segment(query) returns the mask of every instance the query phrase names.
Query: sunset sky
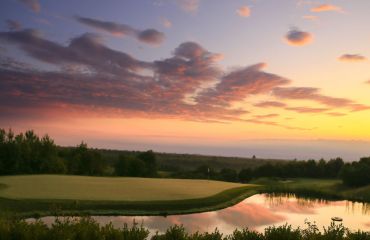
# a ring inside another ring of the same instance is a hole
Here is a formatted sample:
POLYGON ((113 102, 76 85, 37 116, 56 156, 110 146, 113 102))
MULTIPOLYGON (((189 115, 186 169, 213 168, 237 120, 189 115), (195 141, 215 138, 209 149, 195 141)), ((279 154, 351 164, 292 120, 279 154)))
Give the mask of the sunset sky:
POLYGON ((0 6, 0 128, 11 128, 16 132, 33 129, 40 134, 48 133, 60 145, 75 145, 83 140, 93 147, 140 150, 151 149, 157 151, 235 156, 278 158, 328 158, 340 156, 348 160, 355 160, 370 153, 370 0, 364 0, 169 0, 86 0, 82 1, 2 0, 0 6))

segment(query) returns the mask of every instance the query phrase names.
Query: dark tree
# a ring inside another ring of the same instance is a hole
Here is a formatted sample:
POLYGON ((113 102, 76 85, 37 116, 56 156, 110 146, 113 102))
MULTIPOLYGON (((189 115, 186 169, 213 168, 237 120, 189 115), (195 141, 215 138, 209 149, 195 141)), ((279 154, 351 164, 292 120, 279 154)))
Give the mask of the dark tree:
POLYGON ((326 167, 326 177, 333 178, 337 178, 340 171, 344 164, 343 160, 340 158, 335 158, 337 159, 332 159, 327 162, 326 167))
POLYGON ((145 162, 140 159, 135 159, 135 158, 129 161, 129 167, 128 176, 139 177, 145 176, 146 171, 145 167, 145 162))
POLYGON ((233 169, 227 168, 223 168, 220 172, 219 174, 220 180, 232 182, 236 182, 238 180, 238 176, 237 172, 233 169))
POLYGON ((128 176, 129 174, 129 162, 133 159, 121 154, 119 157, 119 158, 115 165, 115 174, 118 176, 128 176))
POLYGON ((346 163, 342 168, 340 172, 340 176, 344 184, 357 187, 358 186, 364 186, 370 184, 370 157, 366 157, 368 158, 361 158, 359 162, 346 163))
POLYGON ((238 177, 239 181, 240 181, 244 183, 248 183, 247 182, 251 181, 253 176, 251 175, 253 174, 251 169, 247 168, 249 169, 243 169, 239 172, 238 177))
POLYGON ((145 164, 145 176, 156 176, 157 172, 156 157, 153 151, 151 150, 138 154, 138 159, 142 160, 145 164))

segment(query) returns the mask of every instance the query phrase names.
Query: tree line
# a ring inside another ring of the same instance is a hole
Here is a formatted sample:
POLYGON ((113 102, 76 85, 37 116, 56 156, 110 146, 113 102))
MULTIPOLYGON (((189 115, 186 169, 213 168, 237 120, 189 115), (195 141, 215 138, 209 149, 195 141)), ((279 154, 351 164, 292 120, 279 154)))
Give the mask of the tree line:
MULTIPOLYGON (((83 142, 75 147, 58 147, 51 138, 47 135, 40 137, 32 131, 28 131, 15 135, 12 130, 8 130, 0 129, 0 175, 29 174, 44 174, 48 173, 59 174, 89 175, 98 176, 121 176, 144 177, 154 177, 159 176, 156 155, 153 151, 140 152, 122 153, 110 161, 102 154, 103 150, 88 148, 87 144, 83 142)), ((300 177, 311 178, 339 178, 343 180, 343 183, 349 186, 361 186, 370 184, 370 157, 362 158, 359 162, 345 163, 341 158, 337 158, 326 161, 322 159, 318 161, 313 160, 301 161, 289 161, 269 162, 254 168, 244 168, 239 171, 229 168, 223 168, 217 171, 208 165, 203 165, 193 170, 180 170, 171 172, 168 177, 182 178, 209 179, 233 182, 248 182, 255 178, 265 177, 288 178, 296 178, 300 177)))
POLYGON ((0 129, 0 175, 31 174, 62 174, 85 175, 99 176, 106 175, 131 176, 150 177, 156 176, 156 163, 155 154, 151 151, 144 152, 130 157, 120 156, 116 164, 111 164, 103 158, 99 150, 88 148, 87 144, 83 142, 76 147, 62 148, 57 146, 54 141, 47 135, 40 137, 30 130, 17 135, 11 130, 0 129))
POLYGON ((178 171, 173 173, 170 177, 183 178, 191 178, 219 180, 223 181, 247 183, 254 179, 263 177, 272 178, 318 178, 325 179, 338 178, 342 180, 345 185, 352 186, 362 186, 370 184, 370 157, 362 158, 359 162, 345 163, 341 158, 337 158, 326 161, 322 159, 318 161, 313 160, 301 161, 296 160, 276 163, 267 163, 255 168, 244 168, 239 171, 229 168, 223 168, 218 171, 207 165, 203 165, 192 171, 178 171))

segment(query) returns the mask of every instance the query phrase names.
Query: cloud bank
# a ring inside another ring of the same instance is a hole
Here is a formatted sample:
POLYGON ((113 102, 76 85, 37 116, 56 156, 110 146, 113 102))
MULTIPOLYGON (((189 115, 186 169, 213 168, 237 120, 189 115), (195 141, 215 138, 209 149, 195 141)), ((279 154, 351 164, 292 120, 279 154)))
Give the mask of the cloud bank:
POLYGON ((251 116, 251 109, 239 105, 258 95, 272 97, 279 100, 264 101, 253 105, 260 108, 280 108, 301 113, 313 112, 326 114, 335 109, 346 109, 352 111, 367 110, 368 106, 357 103, 349 99, 332 97, 320 93, 320 89, 307 87, 289 87, 291 80, 273 73, 265 71, 266 63, 260 63, 226 71, 218 64, 220 54, 211 52, 197 42, 184 42, 174 49, 171 56, 153 61, 142 61, 127 53, 115 50, 107 46, 99 35, 86 33, 71 39, 69 43, 65 45, 46 39, 37 30, 25 29, 26 30, 0 32, 0 42, 13 45, 35 60, 53 65, 58 70, 48 71, 33 67, 10 58, 0 57, 0 109, 4 114, 0 117, 36 117, 41 114, 53 114, 68 111, 87 116, 94 115, 154 118, 172 118, 186 120, 208 122, 222 122, 239 121, 300 130, 308 130, 305 128, 290 126, 273 121, 265 121, 278 115, 270 112, 251 116), (325 106, 317 109, 310 107, 292 107, 284 100, 310 100, 325 106))

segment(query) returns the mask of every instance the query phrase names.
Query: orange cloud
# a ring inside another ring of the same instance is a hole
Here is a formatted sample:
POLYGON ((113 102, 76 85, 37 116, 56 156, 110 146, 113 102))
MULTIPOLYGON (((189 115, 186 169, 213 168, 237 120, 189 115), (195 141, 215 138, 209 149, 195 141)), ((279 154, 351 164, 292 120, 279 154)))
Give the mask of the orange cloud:
POLYGON ((366 61, 367 59, 367 58, 361 55, 357 54, 345 54, 341 55, 338 59, 339 61, 352 62, 359 62, 366 61))
POLYGON ((310 15, 305 15, 301 18, 308 20, 315 21, 319 19, 319 17, 318 16, 310 15))
POLYGON ((337 112, 327 112, 329 113, 325 113, 330 116, 337 117, 345 116, 348 114, 337 112))
POLYGON ((286 105, 285 103, 274 101, 264 101, 266 102, 261 102, 254 105, 254 106, 259 107, 285 107, 286 105))
POLYGON ((251 11, 249 7, 247 6, 243 6, 241 7, 236 11, 239 16, 244 17, 249 17, 251 13, 251 11))
POLYGON ((320 108, 304 107, 288 107, 284 109, 288 110, 293 111, 300 113, 321 113, 326 111, 330 109, 326 108, 320 108))
POLYGON ((266 114, 262 115, 256 115, 253 117, 261 119, 266 118, 272 118, 277 117, 280 115, 278 114, 266 114))
POLYGON ((329 4, 323 4, 319 5, 315 7, 311 8, 311 12, 326 12, 330 11, 339 12, 343 12, 342 8, 338 6, 329 4))
POLYGON ((285 35, 285 39, 288 44, 294 46, 303 46, 308 44, 312 42, 313 41, 313 37, 311 33, 298 30, 299 29, 292 29, 285 35))

